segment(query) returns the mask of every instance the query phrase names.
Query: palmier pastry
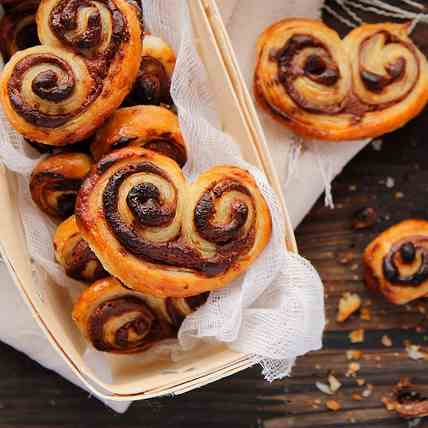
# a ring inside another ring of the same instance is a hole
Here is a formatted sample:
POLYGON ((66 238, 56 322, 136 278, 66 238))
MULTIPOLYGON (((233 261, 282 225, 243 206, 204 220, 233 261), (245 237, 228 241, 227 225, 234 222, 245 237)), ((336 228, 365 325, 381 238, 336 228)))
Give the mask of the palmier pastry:
POLYGON ((53 241, 56 259, 64 268, 67 275, 74 279, 82 281, 93 282, 104 277, 109 276, 80 233, 75 220, 75 216, 73 215, 59 225, 55 233, 53 241))
POLYGON ((91 145, 91 151, 95 160, 99 160, 103 156, 113 150, 121 148, 130 145, 143 147, 161 153, 175 160, 180 166, 184 165, 187 159, 186 148, 180 130, 177 116, 169 110, 163 107, 153 106, 137 106, 117 110, 101 129, 97 133, 94 141, 91 145))
POLYGON ((192 184, 188 183, 177 163, 167 157, 152 151, 134 147, 129 147, 109 153, 92 170, 79 192, 76 207, 77 224, 83 236, 102 263, 105 269, 127 286, 145 293, 161 297, 186 297, 223 287, 247 269, 268 243, 271 232, 271 221, 269 209, 252 176, 240 168, 229 166, 214 167, 201 175, 192 184))
POLYGON ((355 29, 342 41, 336 32, 318 21, 303 19, 290 19, 278 22, 266 30, 260 37, 257 47, 257 60, 254 82, 255 95, 261 106, 297 133, 323 140, 346 140, 377 136, 401 127, 422 110, 428 99, 428 67, 426 59, 407 35, 408 24, 367 24, 355 29))
POLYGON ((125 102, 126 105, 141 105, 150 104, 148 105, 172 104, 170 90, 171 80, 175 65, 176 59, 174 52, 168 44, 160 38, 146 33, 143 42, 143 48, 139 72, 132 90, 125 102))
POLYGON ((389 302, 396 304, 404 304, 410 301, 428 295, 428 222, 420 220, 406 220, 387 229, 368 245, 364 252, 365 278, 366 285, 370 288, 383 294, 389 302))
POLYGON ((137 8, 126 0, 42 0, 36 16, 39 37, 42 45, 17 52, 6 65, 0 79, 0 97, 7 117, 16 130, 30 140, 53 145, 61 145, 70 144, 83 139, 93 132, 121 103, 131 88, 139 69, 139 60, 142 48, 141 27, 137 8))
POLYGON ((0 21, 0 50, 4 60, 8 60, 13 54, 20 50, 23 50, 40 44, 37 33, 37 29, 35 15, 39 4, 39 0, 26 0, 19 3, 9 11, 0 21))
POLYGON ((74 209, 77 193, 84 179, 89 172, 92 164, 90 157, 88 155, 80 153, 62 153, 47 156, 37 164, 32 173, 30 183, 31 194, 34 202, 47 214, 53 217, 65 219, 74 213, 74 209))
POLYGON ((141 352, 164 339, 175 337, 179 326, 186 315, 188 315, 206 300, 206 295, 185 299, 177 299, 171 298, 163 299, 150 296, 126 288, 116 279, 110 277, 96 282, 86 289, 75 304, 73 312, 73 318, 82 333, 92 344, 95 348, 101 351, 120 353, 132 353, 141 352))

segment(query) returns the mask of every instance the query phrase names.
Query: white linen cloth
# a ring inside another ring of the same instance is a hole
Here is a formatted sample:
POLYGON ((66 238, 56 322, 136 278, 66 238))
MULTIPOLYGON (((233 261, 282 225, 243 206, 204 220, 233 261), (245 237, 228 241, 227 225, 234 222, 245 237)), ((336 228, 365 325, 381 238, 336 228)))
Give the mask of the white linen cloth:
MULTIPOLYGON (((367 142, 343 144, 323 144, 322 149, 313 144, 304 148, 299 141, 273 123, 268 117, 261 115, 266 134, 283 181, 285 194, 293 225, 297 225, 308 211, 330 181, 342 168, 367 142), (287 176, 287 165, 282 163, 284 156, 277 156, 281 153, 288 153, 294 174, 287 176)), ((255 38, 263 29, 280 17, 291 16, 317 16, 321 0, 291 0, 285 1, 265 0, 262 8, 259 0, 217 0, 224 17, 245 78, 250 83, 254 58, 255 38)), ((56 372, 77 385, 83 387, 62 360, 52 348, 25 306, 4 265, 0 264, 0 338, 4 342, 24 353, 42 365, 56 372)), ((107 402, 116 412, 124 412, 130 403, 107 402)))

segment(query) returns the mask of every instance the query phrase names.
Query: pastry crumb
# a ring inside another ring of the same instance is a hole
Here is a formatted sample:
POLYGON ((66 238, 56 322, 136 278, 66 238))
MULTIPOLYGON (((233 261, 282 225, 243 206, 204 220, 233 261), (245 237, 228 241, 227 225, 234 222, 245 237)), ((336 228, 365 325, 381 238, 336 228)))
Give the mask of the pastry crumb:
POLYGON ((359 401, 363 400, 363 398, 359 393, 355 392, 353 392, 351 398, 355 401, 359 401))
POLYGON ((362 386, 366 384, 366 380, 362 378, 358 378, 357 377, 356 382, 358 386, 362 386))
POLYGON ((391 338, 387 335, 383 335, 381 341, 382 345, 386 347, 390 347, 392 346, 392 342, 391 338))
POLYGON ((363 390, 362 395, 365 398, 369 397, 372 394, 373 390, 373 385, 371 384, 367 384, 366 388, 363 390))
POLYGON ((364 329, 357 329, 349 333, 349 336, 351 343, 360 343, 364 342, 364 333, 365 333, 364 329))
POLYGON ((339 402, 335 400, 327 400, 325 404, 327 409, 333 411, 337 411, 341 409, 341 406, 339 402))
POLYGON ((343 322, 351 316, 355 312, 361 307, 361 299, 359 295, 355 293, 346 292, 342 296, 339 301, 337 318, 336 317, 337 322, 343 322))
POLYGON ((357 360, 361 359, 362 355, 362 351, 360 350, 347 350, 346 353, 347 360, 357 360))
POLYGON ((360 319, 363 320, 370 321, 371 319, 371 313, 370 308, 366 307, 362 307, 360 310, 360 319))
POLYGON ((354 378, 360 369, 361 368, 360 363, 356 362, 352 362, 348 364, 348 369, 345 375, 348 377, 353 376, 354 378))

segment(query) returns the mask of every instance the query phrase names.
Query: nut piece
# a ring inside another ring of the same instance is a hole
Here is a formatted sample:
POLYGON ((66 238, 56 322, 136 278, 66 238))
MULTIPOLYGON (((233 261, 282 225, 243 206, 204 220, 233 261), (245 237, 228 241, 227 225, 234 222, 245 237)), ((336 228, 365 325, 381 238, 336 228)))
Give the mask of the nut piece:
POLYGON ((355 312, 361 307, 361 299, 358 294, 345 292, 339 301, 337 319, 336 317, 337 322, 343 322, 351 316, 355 312))
POLYGON ((339 402, 335 400, 327 400, 325 404, 327 409, 333 411, 337 411, 341 409, 341 406, 339 402))
POLYGON ((382 344, 386 347, 391 347, 392 345, 392 341, 390 337, 386 335, 383 335, 381 340, 382 344))

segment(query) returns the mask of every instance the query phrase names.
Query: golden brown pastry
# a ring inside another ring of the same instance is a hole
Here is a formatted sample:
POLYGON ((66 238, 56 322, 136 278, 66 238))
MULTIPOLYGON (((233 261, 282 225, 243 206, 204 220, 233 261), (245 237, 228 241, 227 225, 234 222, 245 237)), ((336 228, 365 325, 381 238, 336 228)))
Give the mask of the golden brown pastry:
POLYGON ((403 304, 428 294, 428 221, 410 219, 388 228, 368 245, 364 252, 365 278, 366 285, 370 288, 383 294, 388 301, 395 304, 403 304))
POLYGON ((180 130, 177 116, 169 110, 163 107, 155 106, 137 106, 117 110, 101 129, 96 134, 94 141, 91 145, 91 152, 96 162, 103 156, 113 150, 125 147, 130 145, 143 147, 161 153, 175 160, 180 166, 184 165, 187 159, 186 147, 180 130))
POLYGON ((229 166, 214 167, 201 175, 192 184, 188 183, 178 165, 171 159, 152 151, 134 147, 129 147, 110 153, 99 162, 85 181, 79 193, 76 206, 77 224, 83 236, 102 263, 105 269, 127 286, 145 293, 161 297, 187 297, 224 287, 247 269, 268 243, 271 232, 271 217, 266 203, 252 176, 240 168, 229 166))
POLYGON ((13 54, 20 50, 26 49, 40 44, 37 33, 37 28, 35 19, 35 15, 39 4, 39 0, 26 0, 19 3, 7 12, 0 22, 0 52, 6 62, 13 54))
POLYGON ((135 83, 131 92, 126 100, 126 105, 143 105, 148 104, 153 105, 168 104, 172 104, 170 92, 171 79, 175 65, 176 59, 174 52, 168 44, 160 38, 147 33, 144 36, 142 56, 140 67, 135 83))
POLYGON ((207 295, 199 296, 187 300, 170 298, 164 299, 154 297, 126 288, 116 278, 110 277, 96 282, 83 292, 73 309, 73 318, 81 332, 91 343, 95 348, 101 351, 119 353, 132 353, 141 352, 164 339, 175 337, 178 329, 184 317, 192 312, 198 307, 205 302, 207 295))
POLYGON ((335 31, 320 22, 306 19, 287 19, 274 24, 260 36, 257 46, 257 61, 254 80, 255 95, 260 105, 286 126, 303 135, 323 140, 346 140, 377 136, 401 127, 420 112, 428 102, 428 67, 426 59, 409 38, 407 24, 365 24, 353 30, 342 41, 335 31))
POLYGON ((84 179, 89 172, 92 165, 91 159, 88 155, 80 153, 61 153, 48 156, 44 158, 37 164, 32 173, 30 183, 31 194, 34 202, 47 214, 56 218, 65 219, 74 213, 75 200, 79 189, 84 179))
POLYGON ((125 0, 94 1, 90 2, 83 0, 42 0, 36 16, 39 37, 42 45, 17 52, 6 65, 0 79, 0 98, 7 116, 14 128, 30 140, 52 145, 61 145, 70 144, 82 140, 94 131, 121 103, 130 90, 138 72, 142 46, 140 20, 136 6, 125 0))
POLYGON ((67 275, 77 280, 89 282, 92 282, 110 275, 104 269, 99 261, 86 242, 83 238, 77 226, 74 214, 59 225, 55 233, 53 242, 57 261, 63 266, 67 275))

